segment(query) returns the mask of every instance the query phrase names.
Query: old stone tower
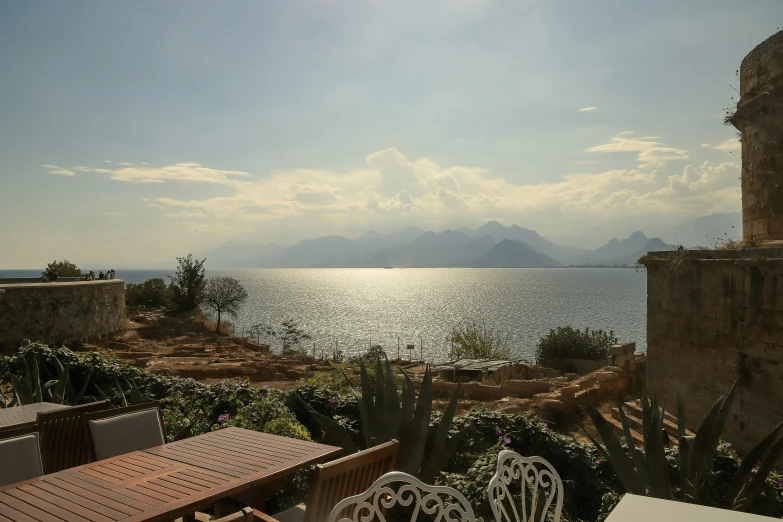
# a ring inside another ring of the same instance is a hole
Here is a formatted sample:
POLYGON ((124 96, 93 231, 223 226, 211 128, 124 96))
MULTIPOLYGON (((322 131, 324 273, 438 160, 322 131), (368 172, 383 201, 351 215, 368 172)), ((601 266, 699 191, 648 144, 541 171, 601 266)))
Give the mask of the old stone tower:
POLYGON ((743 239, 748 243, 783 244, 783 30, 766 40, 750 52, 742 62, 740 70, 740 98, 732 122, 742 135, 742 183, 743 239))
POLYGON ((693 430, 705 418, 711 406, 737 382, 739 386, 724 435, 740 450, 748 450, 783 420, 783 245, 783 32, 779 32, 760 44, 745 57, 740 68, 740 99, 731 121, 741 133, 742 160, 743 243, 742 248, 664 252, 648 255, 648 321, 647 386, 658 393, 668 406, 676 404, 677 392, 683 397, 688 425, 693 430))

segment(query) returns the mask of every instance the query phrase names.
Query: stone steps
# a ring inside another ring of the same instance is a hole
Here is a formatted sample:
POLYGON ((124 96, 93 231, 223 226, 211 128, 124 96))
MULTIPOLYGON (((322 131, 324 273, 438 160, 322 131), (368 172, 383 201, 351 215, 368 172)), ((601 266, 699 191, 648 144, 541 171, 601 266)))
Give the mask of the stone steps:
MULTIPOLYGON (((624 411, 629 429, 630 429, 632 437, 636 443, 643 444, 642 430, 643 432, 642 411, 640 401, 637 400, 624 403, 624 411)), ((664 415, 663 427, 674 443, 678 437, 677 418, 667 411, 664 415)), ((623 432, 619 409, 616 407, 611 409, 611 419, 608 419, 620 436, 623 432)), ((696 435, 689 430, 686 430, 686 435, 691 436, 696 435)))

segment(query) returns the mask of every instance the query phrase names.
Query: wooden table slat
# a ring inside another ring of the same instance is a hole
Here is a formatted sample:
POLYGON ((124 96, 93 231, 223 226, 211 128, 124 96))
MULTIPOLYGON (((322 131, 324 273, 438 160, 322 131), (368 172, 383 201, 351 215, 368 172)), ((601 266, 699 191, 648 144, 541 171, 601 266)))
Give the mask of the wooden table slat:
MULTIPOLYGON (((15 497, 7 492, 3 492, 0 496, 0 503, 4 504, 17 511, 22 512, 34 519, 40 522, 54 522, 67 521, 70 519, 57 517, 45 511, 37 505, 28 503, 15 497)), ((16 494, 21 493, 17 489, 16 494)))
POLYGON ((304 467, 338 456, 342 451, 335 447, 235 428, 228 428, 181 441, 92 463, 21 483, 0 488, 0 522, 147 522, 165 522, 206 507, 218 501, 254 488, 267 486, 304 467))
POLYGON ((48 493, 33 486, 28 485, 7 493, 30 504, 43 506, 42 509, 58 517, 69 520, 75 515, 86 520, 93 522, 113 522, 115 519, 106 516, 92 511, 64 499, 48 493))
POLYGON ((41 481, 27 487, 34 487, 63 498, 83 507, 104 515, 114 520, 118 520, 127 517, 127 515, 139 512, 138 510, 124 509, 118 509, 112 506, 106 505, 106 502, 97 502, 85 496, 76 494, 65 488, 58 487, 52 482, 41 481))

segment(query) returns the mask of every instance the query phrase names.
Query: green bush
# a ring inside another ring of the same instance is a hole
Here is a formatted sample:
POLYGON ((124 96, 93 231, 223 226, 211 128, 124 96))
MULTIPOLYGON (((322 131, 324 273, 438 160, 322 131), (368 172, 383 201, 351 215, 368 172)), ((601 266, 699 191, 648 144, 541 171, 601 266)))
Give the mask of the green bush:
POLYGON ((499 331, 487 330, 486 326, 480 325, 475 322, 466 322, 458 325, 453 328, 448 340, 453 344, 455 357, 459 358, 482 359, 508 359, 510 355, 509 344, 511 338, 507 335, 502 335, 499 331))
POLYGON ((564 359, 575 359, 598 360, 604 359, 610 355, 611 346, 617 343, 617 339, 612 331, 608 332, 586 328, 582 331, 568 327, 559 327, 552 330, 545 336, 540 339, 537 345, 535 354, 537 364, 556 369, 561 369, 564 359))
POLYGON ((283 393, 277 390, 273 390, 261 398, 239 409, 235 417, 227 421, 227 425, 303 440, 312 440, 306 427, 298 422, 295 416, 284 403, 285 397, 283 393))
POLYGON ((164 280, 160 278, 154 278, 138 284, 130 283, 126 283, 125 296, 127 306, 154 308, 160 308, 167 307, 171 302, 171 296, 168 288, 164 280))

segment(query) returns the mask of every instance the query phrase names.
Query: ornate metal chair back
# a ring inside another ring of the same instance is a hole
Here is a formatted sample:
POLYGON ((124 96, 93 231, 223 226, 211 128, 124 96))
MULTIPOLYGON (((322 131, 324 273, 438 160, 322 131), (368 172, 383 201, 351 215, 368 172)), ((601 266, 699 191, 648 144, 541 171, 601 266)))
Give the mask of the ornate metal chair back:
POLYGON ((548 520, 559 522, 561 517, 563 500, 563 486, 560 476, 548 461, 540 457, 524 457, 510 450, 504 450, 499 453, 496 471, 488 485, 488 498, 496 522, 544 522, 548 520), (548 518, 549 511, 552 511, 552 517, 548 518))
POLYGON ((331 512, 326 522, 357 522, 375 520, 386 520, 386 510, 399 506, 412 511, 411 522, 418 520, 421 514, 439 522, 476 522, 475 516, 471 506, 462 494, 449 487, 427 485, 415 477, 402 472, 394 471, 381 476, 363 493, 345 499, 338 503, 331 512))

